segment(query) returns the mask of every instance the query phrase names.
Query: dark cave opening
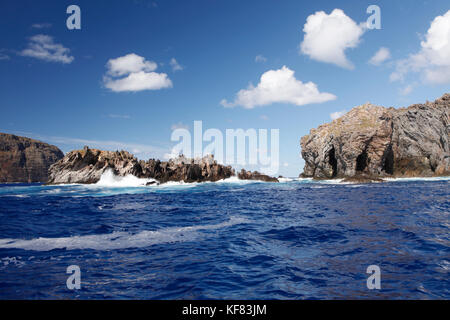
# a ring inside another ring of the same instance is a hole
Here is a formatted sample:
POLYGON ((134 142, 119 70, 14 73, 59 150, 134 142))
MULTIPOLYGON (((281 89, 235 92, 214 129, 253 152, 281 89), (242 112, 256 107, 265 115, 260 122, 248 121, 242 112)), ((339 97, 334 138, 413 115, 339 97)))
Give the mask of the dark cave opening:
POLYGON ((360 171, 361 172, 365 170, 367 166, 368 162, 368 155, 366 150, 365 150, 357 157, 356 162, 356 171, 360 171))
POLYGON ((332 178, 335 178, 337 175, 337 160, 335 155, 335 151, 334 146, 329 152, 328 156, 329 158, 329 164, 331 165, 332 169, 332 178))
POLYGON ((391 144, 389 145, 387 149, 386 149, 383 157, 384 159, 383 167, 383 171, 387 173, 392 175, 394 172, 394 155, 391 144))

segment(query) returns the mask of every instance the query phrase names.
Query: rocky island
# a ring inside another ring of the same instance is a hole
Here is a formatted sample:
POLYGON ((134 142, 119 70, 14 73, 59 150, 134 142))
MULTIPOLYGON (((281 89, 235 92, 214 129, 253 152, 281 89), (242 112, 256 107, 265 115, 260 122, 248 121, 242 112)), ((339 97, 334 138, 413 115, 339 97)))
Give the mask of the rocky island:
POLYGON ((413 105, 407 108, 386 108, 368 103, 354 108, 340 118, 311 130, 310 134, 301 138, 301 154, 306 163, 301 177, 311 177, 317 179, 343 178, 355 182, 361 181, 378 180, 384 177, 425 177, 450 175, 450 150, 449 146, 450 136, 450 94, 447 93, 436 101, 413 105))
POLYGON ((48 168, 54 163, 64 157, 63 152, 55 146, 37 140, 4 133, 0 133, 0 183, 23 182, 23 183, 44 182, 48 181, 48 168))
MULTIPOLYGON (((132 175, 138 178, 149 178, 157 180, 157 183, 165 183, 171 181, 196 182, 217 181, 235 176, 235 170, 230 166, 225 166, 216 162, 212 154, 198 159, 189 159, 181 155, 177 158, 166 161, 151 159, 147 161, 139 160, 134 156, 126 151, 104 151, 96 149, 91 149, 87 146, 82 150, 75 150, 67 153, 65 157, 50 167, 48 184, 78 183, 89 184, 98 182, 103 174, 108 170, 112 170, 116 176, 121 176, 132 175)), ((240 179, 278 182, 277 178, 272 178, 257 172, 251 172, 243 170, 239 175, 240 179)))
MULTIPOLYGON (((399 109, 376 106, 369 103, 354 108, 340 118, 311 130, 310 134, 301 138, 302 157, 305 161, 304 172, 299 176, 318 179, 326 179, 341 178, 351 182, 381 181, 386 177, 426 177, 450 175, 450 94, 446 94, 435 101, 399 109)), ((105 171, 110 170, 117 176, 133 175, 138 178, 154 179, 150 183, 164 183, 172 181, 197 182, 212 182, 236 176, 243 180, 257 180, 269 182, 279 182, 277 178, 267 176, 256 171, 252 172, 243 169, 237 173, 232 167, 217 163, 212 155, 196 159, 189 159, 183 156, 165 161, 154 159, 146 161, 138 159, 127 151, 106 151, 85 147, 81 150, 74 150, 64 155, 57 147, 35 140, 8 134, 0 133, 0 183, 17 182, 46 182, 50 184, 80 183, 85 184, 97 183, 105 171)))

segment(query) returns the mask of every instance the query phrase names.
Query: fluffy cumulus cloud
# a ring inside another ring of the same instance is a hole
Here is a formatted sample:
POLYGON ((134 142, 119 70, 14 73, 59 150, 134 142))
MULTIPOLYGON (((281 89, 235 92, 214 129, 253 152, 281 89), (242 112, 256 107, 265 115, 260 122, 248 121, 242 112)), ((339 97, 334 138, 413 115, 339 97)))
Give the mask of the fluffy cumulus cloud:
POLYGON ((370 64, 378 66, 380 65, 391 58, 391 54, 389 49, 384 47, 381 47, 374 55, 369 61, 370 64))
POLYGON ((70 64, 74 59, 74 57, 69 55, 71 50, 67 48, 61 44, 55 43, 52 37, 47 35, 39 34, 31 37, 27 48, 18 53, 23 56, 31 57, 42 60, 50 62, 57 62, 65 64, 70 64))
POLYGON ((145 90, 157 90, 172 87, 172 83, 167 74, 154 72, 157 68, 157 64, 152 61, 148 61, 143 57, 142 57, 133 53, 121 57, 109 60, 106 66, 107 70, 106 74, 103 79, 105 87, 115 92, 135 92, 145 90))
POLYGON ((262 75, 259 83, 256 87, 250 84, 247 89, 243 89, 238 92, 234 101, 230 103, 226 100, 222 100, 221 103, 224 107, 231 107, 240 106, 249 109, 259 106, 268 105, 274 103, 287 103, 299 106, 309 104, 320 103, 336 99, 335 95, 328 93, 320 93, 316 84, 312 82, 303 83, 295 78, 294 72, 285 66, 280 69, 276 70, 269 70, 262 75))
POLYGON ((304 35, 304 39, 300 46, 300 52, 308 56, 312 59, 323 62, 334 64, 344 68, 350 69, 354 68, 353 64, 347 59, 345 52, 348 49, 357 47, 364 32, 365 28, 363 24, 359 25, 349 17, 340 9, 334 9, 330 14, 320 11, 308 17, 303 29, 304 35))
POLYGON ((450 10, 441 16, 437 16, 432 22, 423 41, 421 43, 421 48, 419 52, 412 54, 407 58, 396 62, 396 69, 390 76, 391 81, 396 81, 403 80, 408 72, 421 72, 424 82, 434 84, 443 84, 450 83, 450 10))
POLYGON ((347 111, 345 110, 340 111, 334 112, 330 114, 330 118, 333 120, 335 120, 339 118, 344 115, 347 111))
POLYGON ((157 64, 152 61, 146 61, 144 57, 139 56, 133 53, 114 59, 110 59, 107 64, 108 74, 115 76, 123 76, 123 75, 142 71, 149 72, 153 71, 157 69, 157 64))

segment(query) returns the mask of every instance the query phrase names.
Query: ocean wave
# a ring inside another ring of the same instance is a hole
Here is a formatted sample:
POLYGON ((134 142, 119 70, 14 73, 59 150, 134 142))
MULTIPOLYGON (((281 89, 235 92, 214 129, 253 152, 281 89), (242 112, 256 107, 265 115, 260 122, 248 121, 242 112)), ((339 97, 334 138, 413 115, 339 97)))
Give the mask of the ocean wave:
POLYGON ((313 182, 324 184, 352 184, 349 182, 343 182, 344 179, 332 179, 328 180, 318 180, 313 182))
MULTIPOLYGON (((190 183, 182 181, 168 181, 168 182, 161 184, 155 185, 157 184, 151 185, 149 187, 165 189, 166 188, 191 188, 196 186, 200 184, 199 182, 190 182, 190 183)), ((202 183, 206 183, 208 182, 204 182, 202 183)))
POLYGON ((19 266, 19 267, 24 265, 26 263, 20 259, 22 258, 20 257, 6 257, 0 259, 0 265, 7 266, 11 264, 12 265, 19 266))
POLYGON ((244 180, 240 179, 236 176, 233 176, 228 178, 216 181, 215 183, 222 184, 248 184, 258 182, 262 182, 262 181, 244 180))
POLYGON ((295 181, 297 181, 297 179, 289 178, 282 177, 278 178, 278 179, 280 183, 285 183, 295 181))
POLYGON ((0 249, 20 249, 36 251, 48 251, 56 249, 76 250, 77 249, 110 250, 147 247, 158 244, 191 241, 196 240, 200 235, 200 231, 210 230, 214 230, 232 226, 238 224, 248 223, 247 219, 240 217, 231 217, 228 221, 216 224, 191 226, 185 227, 173 227, 160 229, 155 231, 145 230, 135 234, 124 232, 115 232, 107 234, 103 234, 54 238, 37 238, 28 240, 20 239, 0 239, 0 249))
POLYGON ((111 169, 107 169, 101 176, 99 181, 94 186, 109 187, 139 187, 146 186, 150 182, 156 182, 156 179, 146 178, 138 178, 135 176, 130 174, 122 177, 115 175, 111 169))
POLYGON ((8 195, 0 195, 0 196, 7 197, 23 198, 29 198, 29 195, 19 194, 12 194, 10 195, 6 194, 8 195))
POLYGON ((450 180, 450 176, 446 176, 444 177, 421 177, 401 178, 383 178, 385 181, 390 182, 407 182, 412 181, 410 182, 417 181, 446 181, 450 180))

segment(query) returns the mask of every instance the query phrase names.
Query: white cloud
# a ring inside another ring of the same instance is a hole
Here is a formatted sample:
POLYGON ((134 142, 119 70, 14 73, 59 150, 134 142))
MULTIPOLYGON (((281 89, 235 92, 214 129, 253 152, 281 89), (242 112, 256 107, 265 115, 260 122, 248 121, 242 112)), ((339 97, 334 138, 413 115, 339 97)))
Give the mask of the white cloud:
POLYGON ((255 62, 260 63, 262 63, 267 62, 267 58, 262 55, 257 55, 255 58, 255 62))
POLYGON ((10 58, 8 55, 1 53, 0 54, 0 60, 9 60, 10 58))
POLYGON ((189 126, 181 122, 176 123, 171 125, 171 130, 181 129, 185 129, 188 130, 189 128, 189 126))
POLYGON ((381 47, 369 61, 369 63, 378 66, 382 64, 382 63, 391 58, 391 54, 389 49, 384 47, 381 47))
POLYGON ((180 155, 180 153, 178 153, 173 150, 170 150, 172 151, 163 154, 162 159, 162 160, 166 160, 175 159, 179 157, 180 155))
POLYGON ((157 73, 153 72, 147 73, 143 71, 139 71, 141 72, 132 73, 125 77, 120 79, 113 79, 106 76, 104 80, 105 87, 115 92, 123 92, 127 91, 134 92, 146 90, 159 90, 159 89, 172 87, 172 82, 165 73, 157 73))
POLYGON ((60 44, 55 43, 52 37, 47 35, 40 34, 34 36, 30 38, 30 42, 28 44, 28 48, 23 50, 19 54, 23 56, 31 57, 46 61, 53 62, 59 62, 65 64, 71 63, 74 59, 74 57, 69 55, 70 49, 67 48, 60 44))
POLYGON ((109 60, 106 66, 108 70, 103 79, 105 87, 115 92, 135 92, 145 90, 158 90, 164 88, 168 88, 172 87, 172 82, 165 73, 160 73, 152 72, 157 69, 157 64, 152 61, 148 61, 144 58, 133 53, 121 57, 109 60))
POLYGON ((413 91, 414 87, 413 85, 409 85, 401 89, 400 90, 400 94, 404 96, 408 95, 413 91))
POLYGON ((34 24, 30 27, 37 29, 42 29, 49 28, 53 25, 49 23, 36 23, 38 24, 34 24))
POLYGON ((248 88, 240 90, 237 94, 235 100, 231 103, 224 99, 220 103, 225 107, 233 107, 239 105, 249 109, 259 106, 268 105, 274 103, 288 103, 298 105, 298 106, 315 103, 320 103, 336 99, 335 95, 328 93, 320 93, 316 84, 312 82, 303 83, 295 78, 294 72, 285 66, 277 70, 270 70, 266 72, 261 76, 259 84, 255 87, 250 84, 248 88))
POLYGON ((335 120, 339 118, 344 115, 347 111, 345 110, 340 111, 334 112, 330 114, 330 118, 333 120, 335 120))
POLYGON ((261 115, 260 118, 261 120, 265 120, 265 121, 269 120, 269 117, 266 115, 261 115))
POLYGON ((172 71, 180 71, 184 69, 177 61, 175 58, 173 58, 170 60, 170 64, 172 68, 172 71))
POLYGON ((139 56, 133 53, 114 59, 110 59, 107 64, 108 74, 115 76, 122 76, 131 73, 142 71, 149 72, 153 71, 157 69, 157 64, 152 61, 146 61, 144 57, 139 56))
POLYGON ((418 53, 412 54, 407 58, 396 62, 396 70, 390 76, 390 81, 402 81, 409 72, 417 72, 421 73, 425 83, 440 84, 450 83, 450 10, 443 15, 436 17, 432 22, 425 36, 425 40, 421 42, 421 48, 418 53))
POLYGON ((320 11, 308 17, 303 29, 304 35, 304 39, 300 46, 300 53, 307 55, 312 59, 323 62, 335 64, 343 68, 352 69, 355 67, 347 58, 344 52, 348 49, 357 47, 365 30, 364 24, 359 25, 349 17, 340 9, 334 9, 330 14, 326 14, 324 11, 320 11))
POLYGON ((58 145, 62 149, 68 151, 82 148, 86 145, 91 148, 95 148, 103 150, 108 150, 112 151, 119 150, 125 150, 130 152, 140 159, 158 158, 160 159, 170 150, 169 147, 164 147, 124 141, 104 140, 94 140, 70 137, 52 136, 41 135, 29 132, 30 133, 15 132, 15 134, 26 135, 39 140, 58 145))

